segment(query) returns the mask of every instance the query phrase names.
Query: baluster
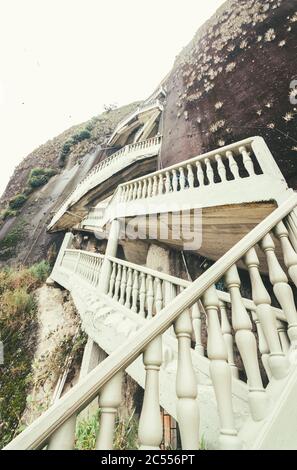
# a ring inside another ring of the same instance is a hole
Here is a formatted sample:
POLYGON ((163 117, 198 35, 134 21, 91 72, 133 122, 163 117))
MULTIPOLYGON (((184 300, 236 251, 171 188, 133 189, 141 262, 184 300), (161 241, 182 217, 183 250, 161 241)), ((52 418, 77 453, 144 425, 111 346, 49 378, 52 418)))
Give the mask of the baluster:
POLYGON ((131 303, 131 296, 133 285, 133 272, 131 268, 129 268, 128 271, 127 287, 126 294, 126 298, 125 307, 129 309, 130 309, 131 303))
POLYGON ((130 186, 128 185, 126 185, 125 190, 124 202, 128 202, 129 200, 129 196, 130 186))
POLYGON ((173 192, 177 192, 178 190, 178 182, 177 173, 175 169, 173 169, 172 172, 172 184, 173 192))
POLYGON ((228 158, 230 170, 234 177, 234 179, 236 179, 240 178, 238 165, 233 156, 233 154, 231 151, 227 151, 226 153, 226 157, 228 158))
POLYGON ((222 159, 221 155, 217 154, 215 157, 217 162, 217 166, 219 177, 220 175, 221 182, 223 182, 227 181, 226 170, 226 168, 222 160, 222 159))
POLYGON ((138 184, 137 197, 137 199, 141 199, 142 193, 142 182, 141 180, 138 184))
POLYGON ((116 193, 116 197, 118 202, 122 202, 123 190, 124 189, 120 186, 118 186, 116 193))
POLYGON ((186 187, 186 181, 183 167, 180 167, 179 170, 179 178, 180 190, 184 190, 186 187))
POLYGON ((121 265, 117 265, 117 273, 115 285, 114 294, 113 298, 117 301, 119 300, 119 294, 121 283, 122 271, 122 267, 121 265))
POLYGON ((95 277, 96 271, 95 272, 96 263, 96 258, 93 258, 92 262, 91 263, 91 283, 93 286, 95 277))
POLYGON ((255 421, 260 421, 267 415, 267 400, 265 391, 263 387, 257 355, 257 346, 255 338, 252 332, 252 326, 250 318, 243 304, 240 289, 241 284, 237 269, 234 264, 227 272, 225 276, 226 284, 230 294, 231 299, 232 321, 232 325, 235 332, 235 340, 244 365, 247 376, 249 389, 249 402, 252 416, 255 421))
POLYGON ((194 175, 193 170, 191 164, 188 164, 187 167, 187 173, 188 185, 190 189, 193 189, 194 187, 194 175))
POLYGON ((141 414, 139 422, 139 428, 138 435, 141 450, 148 449, 159 449, 163 435, 163 429, 160 411, 159 396, 159 372, 162 361, 162 338, 160 335, 149 344, 143 354, 143 361, 146 373, 144 395, 141 414))
POLYGON ((201 317, 201 313, 197 302, 192 307, 191 311, 192 317, 193 332, 194 336, 195 346, 195 350, 199 355, 204 356, 204 348, 201 341, 202 325, 201 317))
POLYGON ((140 291, 139 300, 140 300, 139 315, 143 318, 145 318, 145 307, 146 289, 146 275, 143 273, 141 273, 140 276, 140 291))
POLYGON ((250 154, 244 146, 239 147, 239 151, 242 155, 243 159, 243 164, 249 175, 250 176, 254 175, 255 174, 253 162, 250 156, 250 154))
POLYGON ((152 196, 152 187, 153 187, 152 183, 152 179, 150 176, 148 179, 147 195, 148 198, 152 196))
POLYGON ((75 432, 77 415, 76 413, 66 421, 53 433, 47 446, 47 450, 73 450, 75 443, 75 432))
MULTIPOLYGON (((99 258, 98 257, 97 270, 95 282, 95 286, 98 286, 98 284, 101 268, 102 260, 99 258)), ((114 277, 113 285, 114 285, 115 279, 114 277)), ((112 282, 112 279, 111 280, 112 282)), ((113 286, 112 287, 113 289, 113 286)))
POLYGON ((112 263, 112 271, 110 279, 108 295, 111 297, 113 296, 113 292, 115 284, 116 276, 116 264, 114 263, 112 263))
POLYGON ((124 305, 125 301, 126 288, 127 284, 127 270, 126 266, 123 266, 122 269, 122 273, 120 287, 120 296, 119 303, 122 305, 124 305))
POLYGON ((162 285, 161 281, 159 278, 155 278, 156 292, 155 299, 156 309, 156 313, 160 312, 162 310, 163 304, 163 300, 162 285))
POLYGON ((168 194, 170 192, 171 188, 170 174, 167 170, 166 172, 165 185, 165 193, 168 194))
POLYGON ((129 202, 133 200, 133 184, 130 184, 129 186, 128 201, 129 202))
POLYGON ((283 322, 277 319, 276 321, 277 327, 278 332, 282 348, 283 352, 286 354, 288 353, 290 348, 290 344, 287 333, 287 330, 283 322))
POLYGON ((136 313, 137 311, 137 305, 139 289, 139 273, 138 271, 134 271, 134 276, 132 292, 132 311, 136 313))
POLYGON ((178 343, 178 356, 176 382, 176 394, 178 399, 177 404, 177 414, 183 450, 193 450, 199 448, 199 409, 197 399, 197 379, 193 368, 191 352, 191 343, 192 327, 190 311, 186 309, 178 318, 175 322, 174 327, 178 343))
POLYGON ((151 275, 148 275, 147 278, 148 282, 147 297, 147 306, 148 312, 147 317, 148 319, 152 318, 153 314, 154 293, 153 284, 153 279, 151 275))
POLYGON ((127 185, 124 185, 122 188, 122 193, 121 202, 126 202, 127 198, 127 185))
POLYGON ((132 198, 134 201, 137 197, 137 193, 138 189, 137 187, 137 183, 134 183, 133 186, 133 191, 132 198))
POLYGON ((261 352, 261 357, 262 363, 266 373, 269 380, 270 381, 272 377, 272 374, 269 363, 269 350, 267 342, 260 322, 255 311, 252 311, 251 314, 256 326, 258 338, 259 348, 260 354, 261 352))
POLYGON ((209 159, 207 157, 204 162, 205 162, 206 168, 206 173, 209 185, 213 184, 214 182, 214 172, 209 159))
POLYGON ((275 234, 279 240, 281 244, 282 249, 284 258, 284 262, 287 268, 290 277, 293 281, 297 288, 297 254, 292 246, 289 238, 289 234, 283 222, 279 222, 275 228, 275 234))
POLYGON ((163 193, 163 182, 164 184, 163 178, 163 174, 160 174, 159 177, 158 192, 159 195, 162 195, 163 193))
POLYGON ((227 362, 228 359, 226 347, 222 333, 219 320, 219 302, 214 285, 207 289, 203 296, 203 302, 207 317, 208 329, 207 353, 210 360, 210 374, 215 392, 220 422, 220 447, 223 449, 242 449, 242 444, 238 437, 235 427, 232 403, 232 381, 231 370, 227 362))
POLYGON ((115 418, 117 410, 121 403, 122 397, 121 388, 122 390, 122 372, 118 372, 115 376, 110 379, 102 388, 99 393, 99 405, 101 412, 100 418, 99 433, 96 442, 96 450, 105 450, 113 448, 113 440, 115 425, 115 418))
POLYGON ((275 252, 275 246, 271 236, 268 234, 262 239, 261 246, 266 255, 268 265, 270 282, 273 286, 273 290, 275 295, 285 314, 288 321, 288 333, 292 344, 297 342, 297 316, 292 289, 288 283, 288 279, 277 259, 275 252))
POLYGON ((277 331, 275 314, 271 307, 271 299, 263 283, 259 270, 259 260, 255 248, 251 248, 247 253, 244 259, 248 269, 251 282, 253 300, 256 306, 256 313, 264 333, 270 353, 269 358, 269 366, 274 377, 278 379, 283 378, 287 373, 288 363, 283 353, 277 331))
POLYGON ((142 196, 142 197, 144 200, 147 196, 147 181, 145 178, 143 181, 142 196))
POLYGON ((156 196, 157 195, 158 187, 158 179, 156 175, 153 178, 153 185, 152 192, 152 196, 156 196))
MULTIPOLYGON (((168 281, 164 281, 164 300, 165 306, 172 302, 175 298, 177 293, 176 287, 177 286, 168 281)), ((169 333, 173 336, 175 337, 174 326, 173 324, 167 331, 169 333)))
POLYGON ((232 375, 237 379, 239 378, 238 368, 235 364, 233 341, 232 331, 230 323, 228 317, 225 303, 220 301, 219 305, 221 316, 221 328, 224 340, 226 345, 228 358, 228 362, 231 370, 232 375))
POLYGON ((197 174, 197 178, 199 187, 204 186, 204 175, 202 167, 200 162, 198 161, 196 162, 197 174))

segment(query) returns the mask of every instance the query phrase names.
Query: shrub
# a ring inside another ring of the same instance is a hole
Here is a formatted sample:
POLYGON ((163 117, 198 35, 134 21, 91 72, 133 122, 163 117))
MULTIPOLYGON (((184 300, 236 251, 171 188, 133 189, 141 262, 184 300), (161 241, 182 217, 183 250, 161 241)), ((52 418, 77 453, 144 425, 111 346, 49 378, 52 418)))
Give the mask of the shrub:
POLYGON ((5 209, 5 210, 1 212, 1 220, 5 220, 9 218, 14 217, 17 215, 17 211, 9 208, 5 209))
POLYGON ((29 271, 38 281, 43 282, 46 280, 50 273, 50 264, 46 261, 42 261, 32 266, 29 270, 29 271))
POLYGON ((19 194, 17 195, 9 201, 9 205, 10 209, 14 209, 13 210, 21 208, 23 206, 27 199, 27 196, 24 194, 19 194))
POLYGON ((17 244, 22 238, 22 234, 23 222, 21 222, 11 230, 8 233, 1 241, 0 239, 0 250, 7 248, 15 248, 17 244))
POLYGON ((29 187, 34 188, 36 188, 44 185, 48 182, 50 178, 56 174, 56 171, 50 168, 35 168, 31 170, 28 182, 29 187))
POLYGON ((73 145, 74 145, 84 140, 88 139, 92 136, 91 135, 90 131, 93 129, 93 125, 90 123, 86 125, 86 128, 73 135, 70 139, 65 142, 62 147, 59 158, 59 166, 62 167, 65 165, 66 158, 70 152, 73 145))
POLYGON ((86 129, 83 129, 78 133, 74 135, 73 134, 72 140, 74 144, 90 138, 91 137, 91 133, 86 129))

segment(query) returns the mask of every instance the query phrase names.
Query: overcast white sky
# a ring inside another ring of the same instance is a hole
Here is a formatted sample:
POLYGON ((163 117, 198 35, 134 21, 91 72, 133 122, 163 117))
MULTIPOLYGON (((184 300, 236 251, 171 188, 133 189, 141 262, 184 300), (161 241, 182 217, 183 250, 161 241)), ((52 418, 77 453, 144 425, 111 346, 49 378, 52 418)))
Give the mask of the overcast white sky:
POLYGON ((14 168, 20 160, 38 146, 73 125, 82 122, 103 111, 103 105, 115 102, 121 105, 147 97, 171 68, 175 57, 190 40, 200 25, 214 13, 224 0, 5 0, 0 0, 0 153, 1 160, 0 183, 1 195, 14 168))

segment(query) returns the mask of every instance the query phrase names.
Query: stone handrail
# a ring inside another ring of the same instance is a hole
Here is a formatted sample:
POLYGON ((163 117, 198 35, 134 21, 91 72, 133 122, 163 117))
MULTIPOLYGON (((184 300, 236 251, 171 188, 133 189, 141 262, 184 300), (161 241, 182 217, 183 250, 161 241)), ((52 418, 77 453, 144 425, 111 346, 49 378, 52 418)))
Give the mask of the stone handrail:
MULTIPOLYGON (((59 206, 49 228, 64 214, 71 205, 76 202, 91 188, 96 185, 97 177, 98 173, 103 175, 104 170, 108 169, 109 171, 105 179, 113 175, 113 173, 110 174, 110 168, 117 172, 117 164, 125 157, 137 158, 139 156, 145 155, 153 150, 157 153, 160 147, 162 140, 162 136, 160 135, 132 144, 127 145, 118 151, 114 153, 93 167, 89 173, 85 177, 68 196, 66 200, 59 206)), ((131 160, 127 158, 127 165, 131 164, 131 160)))
POLYGON ((287 195, 288 187, 263 138, 259 137, 252 137, 176 164, 150 174, 119 185, 114 194, 107 208, 104 218, 104 224, 116 217, 121 217, 167 211, 167 206, 175 202, 177 207, 183 210, 201 207, 259 201, 275 201, 280 204, 287 195), (172 198, 173 193, 176 197, 172 198))
MULTIPOLYGON (((269 277, 278 301, 288 321, 288 336, 291 344, 297 345, 297 316, 292 290, 287 277, 276 256, 273 236, 280 241, 283 251, 285 265, 293 282, 297 285, 297 255, 292 246, 286 226, 287 216, 293 213, 297 205, 297 196, 294 194, 284 202, 244 237, 203 274, 180 293, 163 308, 159 305, 160 310, 123 344, 83 379, 10 443, 4 449, 25 449, 42 448, 59 428, 87 405, 100 393, 100 402, 102 409, 100 431, 96 448, 111 448, 114 429, 114 419, 107 419, 110 413, 114 415, 121 401, 121 374, 142 352, 146 371, 146 384, 142 411, 139 426, 139 438, 142 448, 158 449, 162 438, 162 428, 160 422, 158 374, 162 361, 162 334, 174 324, 179 349, 176 386, 178 417, 183 449, 196 449, 199 442, 197 384, 192 365, 190 352, 192 327, 189 309, 200 300, 207 316, 207 351, 210 362, 210 374, 215 393, 220 421, 220 444, 223 449, 241 449, 242 445, 235 426, 232 402, 232 366, 227 343, 232 335, 231 326, 222 314, 222 332, 219 316, 220 302, 214 285, 224 277, 231 299, 231 320, 236 342, 248 380, 250 412, 253 420, 262 422, 269 412, 267 397, 260 374, 256 343, 250 319, 242 300, 236 264, 243 258, 250 275, 253 300, 256 306, 256 313, 260 333, 265 335, 265 343, 259 345, 264 365, 266 360, 267 374, 278 380, 288 375, 287 344, 283 344, 278 334, 274 313, 270 307, 270 297, 261 279, 256 248, 258 244, 265 253, 269 271, 269 277)), ((104 281, 106 270, 102 268, 99 283, 104 281)), ((69 261, 74 266, 72 254, 69 261)), ((113 261, 102 261, 109 264, 113 261)))

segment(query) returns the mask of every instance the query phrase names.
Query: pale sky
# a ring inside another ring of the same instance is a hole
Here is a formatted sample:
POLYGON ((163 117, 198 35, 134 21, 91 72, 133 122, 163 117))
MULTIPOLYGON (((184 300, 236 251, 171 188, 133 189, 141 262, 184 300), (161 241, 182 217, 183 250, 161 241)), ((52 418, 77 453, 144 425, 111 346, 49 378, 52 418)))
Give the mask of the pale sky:
POLYGON ((115 102, 119 105, 146 98, 170 70, 175 57, 192 38, 198 27, 206 21, 224 1, 221 0, 5 0, 0 0, 0 152, 1 161, 0 184, 1 195, 16 165, 35 148, 73 125, 87 120, 103 111, 103 105, 115 102))

